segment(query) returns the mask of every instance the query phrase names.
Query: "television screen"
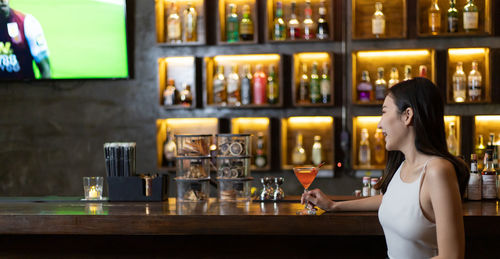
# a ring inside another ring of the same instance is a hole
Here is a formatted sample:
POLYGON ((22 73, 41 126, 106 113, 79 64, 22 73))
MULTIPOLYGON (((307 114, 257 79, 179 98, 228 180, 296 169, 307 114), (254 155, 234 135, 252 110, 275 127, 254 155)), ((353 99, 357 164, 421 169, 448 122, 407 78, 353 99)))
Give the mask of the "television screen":
POLYGON ((125 0, 0 0, 0 80, 60 79, 123 78, 128 78, 128 68, 125 0))

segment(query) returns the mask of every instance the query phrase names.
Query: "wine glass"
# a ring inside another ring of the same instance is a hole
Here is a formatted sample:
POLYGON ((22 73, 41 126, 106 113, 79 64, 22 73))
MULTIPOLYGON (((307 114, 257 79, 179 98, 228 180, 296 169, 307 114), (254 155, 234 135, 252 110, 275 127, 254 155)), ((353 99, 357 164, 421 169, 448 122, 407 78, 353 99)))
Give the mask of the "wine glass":
MULTIPOLYGON (((304 192, 307 192, 309 187, 314 180, 318 172, 318 167, 294 167, 293 169, 295 175, 304 188, 304 192)), ((317 210, 308 208, 307 201, 305 207, 305 208, 296 212, 299 215, 316 215, 316 211, 317 210)))

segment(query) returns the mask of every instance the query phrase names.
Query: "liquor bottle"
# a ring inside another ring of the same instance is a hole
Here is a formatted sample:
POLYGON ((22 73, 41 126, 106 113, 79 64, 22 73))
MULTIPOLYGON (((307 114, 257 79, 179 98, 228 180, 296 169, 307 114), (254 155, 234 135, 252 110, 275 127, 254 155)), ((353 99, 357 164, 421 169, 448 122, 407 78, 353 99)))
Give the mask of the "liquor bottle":
POLYGON ((164 99, 164 103, 162 103, 166 106, 171 106, 176 104, 176 93, 177 91, 175 85, 175 81, 172 79, 168 79, 168 83, 164 91, 163 95, 164 99))
POLYGON ((420 65, 419 68, 419 77, 427 78, 427 67, 424 65, 420 65))
POLYGON ((290 19, 288 22, 288 38, 291 40, 301 39, 300 28, 300 23, 297 18, 296 9, 296 3, 294 0, 291 4, 291 12, 290 19))
POLYGON ((490 133, 489 137, 489 141, 487 146, 486 148, 487 150, 491 150, 492 152, 493 165, 494 167, 492 168, 497 168, 498 164, 498 156, 497 149, 495 141, 495 135, 494 133, 490 133))
POLYGON ((466 32, 470 32, 477 31, 478 29, 478 25, 479 15, 478 8, 473 2, 473 0, 468 0, 467 4, 464 6, 463 17, 463 23, 464 29, 466 32))
POLYGON ((304 40, 314 39, 315 37, 315 23, 312 19, 312 11, 311 4, 310 0, 306 0, 306 5, 304 9, 303 31, 302 35, 304 40))
POLYGON ((369 166, 371 163, 371 154, 370 147, 368 130, 366 128, 362 128, 364 129, 361 129, 361 139, 359 145, 359 151, 358 156, 359 164, 362 165, 369 166))
POLYGON ((283 17, 283 13, 282 2, 277 0, 276 4, 276 8, 274 21, 273 34, 273 40, 285 40, 286 38, 285 27, 285 23, 283 17))
POLYGON ((482 176, 482 198, 485 199, 496 199, 497 197, 496 177, 496 172, 493 165, 493 154, 492 150, 487 150, 485 155, 486 159, 487 159, 486 164, 481 174, 482 176))
POLYGON ((481 99, 482 83, 482 78, 481 74, 478 69, 478 62, 473 60, 472 65, 472 69, 469 74, 468 77, 468 89, 469 101, 480 101, 481 99))
POLYGON ((371 178, 370 181, 371 189, 370 196, 376 196, 380 194, 380 190, 375 189, 375 187, 378 182, 378 178, 371 178))
POLYGON ((479 134, 481 135, 478 135, 478 139, 476 143, 475 149, 475 153, 477 154, 478 163, 478 167, 481 169, 483 168, 484 164, 484 156, 486 149, 486 145, 485 147, 484 142, 483 135, 479 134))
POLYGON ((317 135, 315 135, 314 138, 314 143, 312 147, 311 156, 312 165, 317 166, 322 163, 322 151, 321 136, 317 135))
POLYGON ((297 103, 301 104, 305 104, 310 103, 309 94, 309 78, 307 72, 307 65, 306 63, 302 63, 302 72, 299 85, 297 99, 297 103))
POLYGON ((428 11, 428 23, 429 29, 432 35, 436 35, 440 32, 441 24, 441 12, 438 4, 438 0, 433 0, 428 11))
POLYGON ((163 146, 163 161, 162 165, 166 167, 171 167, 175 166, 175 158, 177 154, 176 144, 173 137, 173 132, 169 127, 166 132, 167 136, 163 146))
POLYGON ((239 106, 241 105, 240 84, 240 79, 238 73, 237 74, 238 66, 233 64, 232 71, 228 76, 227 83, 227 101, 228 105, 233 106, 239 106))
POLYGON ((274 64, 270 64, 269 67, 269 74, 267 80, 267 102, 270 104, 277 104, 279 100, 279 87, 278 83, 276 79, 276 75, 275 68, 274 64))
POLYGON ((258 105, 267 103, 266 102, 266 92, 267 78, 265 74, 262 70, 262 65, 257 63, 256 68, 256 72, 254 73, 253 80, 253 103, 258 105))
POLYGON ((370 102, 372 99, 372 95, 373 87, 370 81, 369 72, 365 70, 362 73, 361 81, 359 82, 357 86, 358 96, 358 101, 363 102, 370 102))
POLYGON ((253 22, 250 13, 250 7, 248 4, 244 4, 242 10, 243 16, 240 22, 239 28, 240 30, 240 36, 241 40, 246 41, 252 41, 254 36, 254 31, 253 22))
POLYGON ((329 27, 327 19, 327 10, 325 4, 325 0, 321 0, 320 5, 318 12, 319 14, 317 30, 316 34, 316 38, 322 40, 327 40, 329 37, 329 27))
POLYGON ((197 13, 195 8, 192 3, 188 3, 187 8, 184 10, 183 15, 183 21, 184 25, 183 32, 183 41, 186 42, 196 42, 197 40, 197 13))
POLYGON ((383 101, 385 99, 387 88, 387 84, 385 80, 384 79, 384 69, 383 67, 379 67, 377 70, 377 79, 374 84, 375 84, 375 99, 379 101, 383 101))
POLYGON ((456 0, 450 0, 450 6, 447 12, 447 18, 448 24, 447 31, 450 33, 454 33, 458 32, 458 26, 459 20, 458 15, 458 11, 456 8, 456 0))
POLYGON ((465 74, 463 70, 463 64, 462 62, 458 62, 456 67, 456 71, 453 75, 452 79, 453 85, 453 97, 455 102, 464 102, 466 98, 466 78, 465 74))
POLYGON ((399 83, 399 73, 397 68, 396 67, 392 67, 390 75, 390 79, 388 83, 388 88, 390 88, 398 83, 399 83))
POLYGON ((255 159, 255 166, 258 168, 264 168, 267 164, 267 156, 264 147, 265 146, 264 141, 264 134, 261 132, 258 133, 257 141, 257 145, 255 159))
POLYGON ((471 161, 470 176, 467 188, 467 198, 470 200, 481 200, 482 198, 482 194, 481 189, 482 191, 481 177, 479 174, 477 164, 477 155, 475 154, 471 154, 471 161))
POLYGON ((303 137, 302 133, 298 133, 296 139, 296 145, 293 150, 292 153, 292 164, 297 165, 304 165, 304 164, 306 160, 306 153, 304 148, 303 147, 303 137))
POLYGON ((449 125, 449 127, 447 139, 447 145, 449 153, 455 156, 458 156, 459 151, 458 150, 458 145, 456 136, 455 131, 455 124, 454 122, 450 122, 449 125))
POLYGON ((321 91, 319 78, 318 71, 318 66, 317 62, 313 62, 312 67, 312 69, 310 79, 310 99, 311 103, 315 104, 317 103, 321 103, 321 91))
POLYGON ((329 74, 328 66, 327 62, 323 62, 323 70, 321 76, 320 84, 321 92, 321 101, 324 105, 325 104, 329 103, 331 99, 331 82, 329 74))
POLYGON ((226 80, 224 74, 224 66, 222 65, 218 65, 216 73, 214 76, 213 83, 213 104, 218 105, 225 105, 227 100, 227 97, 226 92, 227 94, 226 85, 226 80))
POLYGON ((403 81, 404 81, 412 79, 412 69, 411 65, 405 65, 404 70, 404 77, 403 81))
POLYGON ((178 9, 175 3, 171 3, 171 11, 169 16, 167 20, 167 42, 173 43, 177 43, 181 42, 181 21, 178 13, 178 9))
POLYGON ((251 104, 252 100, 251 93, 252 75, 251 73, 250 64, 245 64, 243 67, 243 73, 241 77, 241 102, 243 105, 247 105, 251 104))
POLYGON ((179 98, 180 104, 187 107, 191 106, 192 102, 192 97, 191 86, 188 84, 184 83, 183 85, 183 89, 179 94, 179 98))
POLYGON ((374 156, 376 164, 380 165, 384 163, 385 161, 386 152, 385 148, 384 137, 381 129, 377 128, 374 137, 375 137, 374 148, 374 156))
POLYGON ((370 177, 368 176, 364 176, 362 181, 363 185, 362 192, 362 197, 369 197, 371 193, 370 177))
POLYGON ((236 5, 234 4, 229 4, 229 13, 226 18, 226 41, 229 42, 237 42, 239 39, 239 18, 236 9, 236 5))
POLYGON ((377 2, 376 1, 375 6, 376 11, 374 13, 372 17, 372 34, 376 36, 378 38, 385 34, 385 22, 386 24, 384 12, 383 14, 382 9, 382 4, 381 2, 377 2))

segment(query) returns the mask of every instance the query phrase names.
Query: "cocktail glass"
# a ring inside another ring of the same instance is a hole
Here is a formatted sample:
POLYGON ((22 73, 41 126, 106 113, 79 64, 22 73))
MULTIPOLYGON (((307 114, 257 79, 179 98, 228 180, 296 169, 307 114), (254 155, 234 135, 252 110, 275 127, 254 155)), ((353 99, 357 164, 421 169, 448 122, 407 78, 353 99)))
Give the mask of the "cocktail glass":
MULTIPOLYGON (((295 175, 304 188, 304 192, 307 192, 309 187, 314 180, 318 172, 318 168, 316 167, 294 167, 293 169, 295 175)), ((309 208, 308 204, 306 203, 304 209, 297 211, 298 216, 299 215, 316 215, 316 210, 312 208, 309 208)))

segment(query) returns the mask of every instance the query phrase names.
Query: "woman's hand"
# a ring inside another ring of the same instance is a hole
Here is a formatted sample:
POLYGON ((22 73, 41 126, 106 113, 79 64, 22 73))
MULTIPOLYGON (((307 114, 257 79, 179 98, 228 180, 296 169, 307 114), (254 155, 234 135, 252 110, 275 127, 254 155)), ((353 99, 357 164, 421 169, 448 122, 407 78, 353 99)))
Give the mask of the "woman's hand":
POLYGON ((319 189, 315 189, 310 191, 304 192, 301 198, 301 204, 305 204, 307 202, 308 205, 316 206, 326 211, 330 211, 334 210, 335 204, 335 202, 331 200, 319 189))

